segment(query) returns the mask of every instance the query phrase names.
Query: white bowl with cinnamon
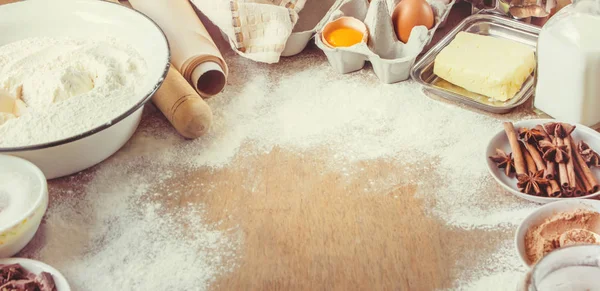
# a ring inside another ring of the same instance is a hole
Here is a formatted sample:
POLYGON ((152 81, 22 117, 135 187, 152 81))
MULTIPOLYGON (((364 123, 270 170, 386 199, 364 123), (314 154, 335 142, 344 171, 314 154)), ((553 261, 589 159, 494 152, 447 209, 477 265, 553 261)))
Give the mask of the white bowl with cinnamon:
POLYGON ((549 119, 532 119, 515 123, 505 122, 504 129, 492 137, 485 152, 485 157, 490 174, 504 189, 521 198, 539 203, 546 203, 567 198, 591 198, 600 195, 600 155, 595 151, 600 150, 600 133, 580 124, 575 124, 549 119))
POLYGON ((564 247, 576 245, 595 244, 600 244, 600 201, 596 200, 580 199, 570 199, 555 202, 544 205, 539 208, 526 217, 517 229, 515 236, 515 246, 519 256, 525 266, 533 266, 546 255, 555 250, 564 247))

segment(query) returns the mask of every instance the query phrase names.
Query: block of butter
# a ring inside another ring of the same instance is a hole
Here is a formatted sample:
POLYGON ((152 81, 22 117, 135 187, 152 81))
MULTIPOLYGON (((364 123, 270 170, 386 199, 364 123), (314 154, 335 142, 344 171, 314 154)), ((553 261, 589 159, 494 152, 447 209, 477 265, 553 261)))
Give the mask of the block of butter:
POLYGON ((507 39, 503 39, 463 32, 459 32, 451 42, 437 56, 434 63, 434 73, 439 77, 455 85, 462 87, 467 90, 501 101, 505 101, 515 96, 536 66, 536 62, 533 49, 525 45, 507 39))

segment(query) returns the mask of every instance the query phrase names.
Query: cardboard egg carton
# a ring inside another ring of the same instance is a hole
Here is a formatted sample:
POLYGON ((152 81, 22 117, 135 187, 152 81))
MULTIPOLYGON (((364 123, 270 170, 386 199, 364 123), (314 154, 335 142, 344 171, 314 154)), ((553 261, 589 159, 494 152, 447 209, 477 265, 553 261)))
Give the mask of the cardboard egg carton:
POLYGON ((292 32, 288 38, 281 56, 292 56, 301 52, 307 45, 310 40, 315 34, 317 30, 323 27, 333 12, 337 10, 344 0, 308 0, 305 4, 302 10, 300 11, 298 21, 294 27, 292 32))
POLYGON ((409 79, 411 69, 417 57, 431 40, 437 28, 443 24, 456 0, 446 4, 441 0, 427 0, 433 10, 435 17, 434 26, 429 30, 424 26, 414 27, 406 44, 397 39, 391 17, 393 9, 398 1, 390 0, 372 0, 369 4, 369 0, 343 0, 339 6, 319 28, 315 37, 316 44, 326 55, 331 66, 340 73, 345 74, 362 69, 367 61, 371 63, 375 73, 381 81, 389 84, 409 79), (322 28, 326 22, 332 21, 343 16, 350 16, 362 21, 367 27, 369 34, 367 42, 348 47, 332 48, 323 43, 321 36, 322 28))

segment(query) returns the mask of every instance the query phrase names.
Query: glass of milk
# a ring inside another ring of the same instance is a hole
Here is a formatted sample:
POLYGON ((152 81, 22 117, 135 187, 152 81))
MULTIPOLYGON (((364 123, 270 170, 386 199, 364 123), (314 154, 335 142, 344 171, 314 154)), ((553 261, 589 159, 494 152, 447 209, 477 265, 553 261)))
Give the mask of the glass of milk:
POLYGON ((572 4, 562 9, 544 25, 539 35, 537 46, 536 88, 534 102, 534 106, 555 118, 574 123, 580 123, 587 126, 592 126, 600 123, 600 0, 574 0, 572 4))
POLYGON ((531 277, 531 283, 528 291, 600 291, 600 245, 578 245, 562 248, 552 252, 543 258, 534 266, 531 277))

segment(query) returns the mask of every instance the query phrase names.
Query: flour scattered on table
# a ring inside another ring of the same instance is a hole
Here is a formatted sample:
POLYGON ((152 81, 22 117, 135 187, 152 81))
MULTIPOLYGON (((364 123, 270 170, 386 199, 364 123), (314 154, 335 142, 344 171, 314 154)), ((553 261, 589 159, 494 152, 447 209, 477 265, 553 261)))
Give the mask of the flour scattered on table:
POLYGON ((230 260, 234 257, 237 242, 227 238, 236 236, 216 230, 216 226, 203 221, 204 213, 201 206, 186 205, 169 208, 161 203, 161 197, 171 192, 166 183, 172 173, 140 162, 128 162, 123 165, 119 161, 113 160, 100 166, 92 181, 82 190, 50 194, 64 197, 50 206, 39 234, 30 246, 40 245, 39 249, 27 249, 22 253, 58 268, 68 279, 74 290, 206 290, 217 275, 227 272, 236 265, 230 260), (154 193, 162 193, 158 197, 154 193))
MULTIPOLYGON (((381 173, 388 176, 377 181, 365 192, 386 194, 397 185, 417 185, 417 196, 426 201, 431 215, 435 216, 452 226, 468 229, 511 230, 537 205, 519 200, 497 186, 487 172, 483 152, 490 137, 503 128, 497 119, 431 99, 421 93, 418 85, 410 81, 391 85, 383 85, 372 77, 359 73, 341 76, 333 74, 325 63, 304 67, 292 77, 277 75, 269 69, 255 68, 252 74, 232 75, 225 93, 208 101, 213 110, 215 123, 207 136, 192 142, 183 142, 175 133, 147 128, 132 141, 133 146, 153 145, 141 154, 160 163, 169 163, 184 167, 227 167, 237 154, 243 156, 267 153, 277 146, 290 151, 305 152, 324 149, 332 158, 327 161, 332 171, 344 173, 350 179, 360 179, 360 172, 356 166, 358 161, 385 159, 410 168, 420 175, 405 176, 395 173, 381 173), (155 159, 158 151, 160 161, 155 159)), ((523 271, 515 257, 511 242, 508 238, 492 261, 486 262, 490 267, 457 274, 462 283, 454 288, 461 290, 473 290, 523 271)), ((244 64, 230 63, 232 70, 243 70, 244 64)), ((502 286, 512 288, 513 282, 506 281, 502 286)))
MULTIPOLYGON (((323 58, 319 64, 300 56, 298 60, 277 66, 297 66, 309 61, 311 65, 294 68, 294 77, 276 74, 277 70, 292 71, 288 68, 275 70, 265 66, 253 66, 251 74, 244 60, 236 58, 229 62, 232 72, 225 92, 208 101, 213 109, 215 122, 208 135, 194 141, 184 141, 172 129, 168 130, 157 122, 145 122, 126 148, 100 167, 87 188, 50 207, 45 225, 46 245, 34 256, 59 268, 78 286, 98 286, 99 290, 122 286, 148 290, 162 290, 173 286, 182 290, 204 290, 217 275, 230 270, 237 243, 226 238, 233 237, 202 221, 202 208, 189 206, 197 215, 187 216, 185 210, 170 215, 159 202, 152 200, 153 194, 169 192, 158 188, 168 177, 168 172, 160 173, 168 168, 189 169, 212 167, 227 167, 236 156, 251 156, 270 152, 275 147, 300 152, 326 151, 331 157, 327 162, 331 170, 345 174, 349 180, 360 178, 359 161, 384 159, 410 168, 412 175, 403 176, 398 173, 382 173, 382 179, 374 180, 366 192, 386 194, 396 186, 408 184, 417 186, 417 196, 423 199, 431 214, 453 226, 468 229, 506 229, 512 227, 534 207, 497 188, 493 192, 493 181, 486 172, 483 151, 489 137, 502 128, 499 122, 493 118, 430 99, 422 94, 418 85, 410 81, 391 85, 382 85, 369 71, 341 76, 333 73, 323 58), (176 221, 191 219, 186 232, 176 225, 176 221), (106 271, 112 276, 95 276, 106 271), (58 238, 66 232, 69 239, 58 238), (186 239, 191 233, 199 236, 186 239)), ((515 259, 510 241, 506 240, 497 254, 478 269, 458 274, 461 279, 455 288, 469 290, 520 271, 519 264, 515 259)), ((172 200, 182 193, 167 193, 172 200)), ((209 180, 204 187, 211 187, 209 180)))
POLYGON ((467 291, 477 291, 481 290, 492 291, 516 290, 519 283, 521 283, 527 270, 522 264, 519 258, 515 253, 512 241, 505 241, 492 256, 481 262, 473 269, 466 270, 459 280, 455 284, 452 290, 467 291))
POLYGON ((351 167, 357 161, 379 159, 392 160, 419 168, 426 168, 430 174, 415 181, 409 181, 397 176, 394 184, 420 183, 417 195, 429 200, 435 200, 433 212, 452 225, 469 229, 513 225, 534 208, 534 204, 524 203, 499 189, 494 193, 484 193, 483 189, 493 188, 494 182, 487 172, 483 152, 490 137, 501 128, 501 123, 493 118, 425 97, 417 84, 410 81, 388 85, 382 84, 376 80, 363 78, 359 75, 332 75, 327 64, 315 64, 292 77, 274 75, 267 68, 248 75, 233 75, 225 92, 209 101, 215 116, 212 130, 207 136, 192 142, 181 143, 176 135, 158 138, 150 131, 143 137, 163 144, 161 151, 164 162, 169 161, 192 167, 221 167, 227 165, 235 155, 268 152, 275 146, 297 151, 309 151, 326 148, 332 153, 331 168, 336 171, 351 167), (239 152, 243 144, 252 144, 253 152, 239 152))

